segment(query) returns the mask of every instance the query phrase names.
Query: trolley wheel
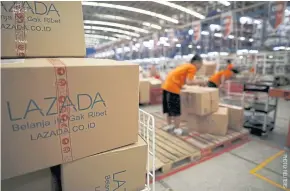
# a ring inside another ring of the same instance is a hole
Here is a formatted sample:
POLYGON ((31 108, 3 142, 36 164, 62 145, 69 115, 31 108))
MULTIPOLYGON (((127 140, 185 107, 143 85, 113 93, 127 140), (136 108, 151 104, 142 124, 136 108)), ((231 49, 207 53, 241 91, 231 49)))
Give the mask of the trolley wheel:
POLYGON ((274 129, 274 127, 270 128, 270 129, 271 133, 274 129))

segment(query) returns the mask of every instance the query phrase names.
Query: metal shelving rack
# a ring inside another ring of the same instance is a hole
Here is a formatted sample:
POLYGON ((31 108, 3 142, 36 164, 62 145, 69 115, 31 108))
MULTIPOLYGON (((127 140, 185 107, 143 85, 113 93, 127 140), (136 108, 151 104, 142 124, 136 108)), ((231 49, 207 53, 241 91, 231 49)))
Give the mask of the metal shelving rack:
POLYGON ((273 84, 269 84, 265 82, 261 82, 263 83, 245 83, 244 86, 244 95, 243 93, 244 97, 246 93, 263 93, 267 95, 265 100, 263 102, 255 97, 253 101, 250 105, 244 107, 246 111, 251 111, 251 116, 246 121, 245 119, 244 127, 249 128, 253 134, 262 135, 266 135, 271 131, 274 129, 276 114, 277 101, 275 98, 275 104, 271 103, 271 100, 269 96, 269 91, 273 84), (273 112, 276 112, 274 113, 274 117, 272 120, 269 114, 273 112), (259 119, 259 116, 257 116, 257 112, 258 113, 262 114, 262 119, 259 119))
POLYGON ((147 159, 147 178, 146 182, 145 187, 146 188, 141 191, 155 191, 155 121, 154 117, 150 114, 140 109, 139 110, 139 134, 146 142, 148 147, 147 148, 148 152, 147 159))

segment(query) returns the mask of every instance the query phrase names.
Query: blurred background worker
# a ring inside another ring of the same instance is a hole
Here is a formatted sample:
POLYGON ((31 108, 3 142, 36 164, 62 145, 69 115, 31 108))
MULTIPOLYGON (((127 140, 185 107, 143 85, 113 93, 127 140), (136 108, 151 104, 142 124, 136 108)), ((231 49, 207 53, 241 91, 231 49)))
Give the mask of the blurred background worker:
POLYGON ((160 79, 160 75, 158 71, 155 66, 156 65, 152 65, 150 69, 150 77, 158 79, 160 79))
POLYGON ((193 85, 205 85, 205 82, 201 80, 194 80, 195 75, 197 71, 201 68, 202 64, 202 59, 199 55, 195 55, 191 60, 190 63, 186 63, 178 66, 169 73, 162 87, 163 91, 163 113, 167 115, 167 121, 168 125, 163 129, 171 132, 175 129, 179 129, 180 121, 181 110, 180 101, 180 92, 184 84, 193 85))
POLYGON ((230 70, 234 69, 234 67, 231 61, 232 60, 227 60, 227 69, 230 70))
POLYGON ((227 80, 235 78, 236 74, 238 74, 238 71, 235 69, 224 69, 226 70, 222 70, 216 73, 210 77, 208 83, 208 87, 211 87, 218 88, 223 86, 226 80, 227 80))

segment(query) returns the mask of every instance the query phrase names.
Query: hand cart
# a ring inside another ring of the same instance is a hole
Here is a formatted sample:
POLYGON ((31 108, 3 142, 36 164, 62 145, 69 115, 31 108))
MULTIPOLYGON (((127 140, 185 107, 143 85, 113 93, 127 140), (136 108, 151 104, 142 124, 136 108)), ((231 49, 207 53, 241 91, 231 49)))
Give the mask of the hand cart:
POLYGON ((278 99, 274 98, 274 103, 272 103, 272 99, 269 95, 270 90, 273 85, 271 82, 257 82, 255 83, 245 83, 244 86, 244 91, 243 95, 245 96, 246 93, 255 93, 255 95, 260 94, 265 94, 265 99, 260 99, 256 96, 254 97, 253 102, 249 104, 244 106, 245 111, 250 111, 251 115, 245 120, 244 127, 250 129, 251 133, 260 136, 266 135, 271 131, 273 131, 275 123, 276 115, 277 100, 278 99), (272 118, 268 115, 274 112, 274 117, 272 118))

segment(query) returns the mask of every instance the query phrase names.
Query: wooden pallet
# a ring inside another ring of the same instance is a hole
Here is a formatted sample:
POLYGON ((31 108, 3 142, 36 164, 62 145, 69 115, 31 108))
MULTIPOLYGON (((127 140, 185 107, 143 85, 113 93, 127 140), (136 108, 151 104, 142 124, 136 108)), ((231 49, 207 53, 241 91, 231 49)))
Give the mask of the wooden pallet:
MULTIPOLYGON (((167 172, 171 170, 200 159, 201 155, 200 151, 184 141, 160 129, 156 129, 156 137, 155 141, 156 141, 155 147, 156 145, 156 150, 155 171, 160 171, 163 173, 167 172)), ((152 167, 151 168, 153 171, 152 167)))
MULTIPOLYGON (((229 129, 227 135, 223 136, 219 136, 208 134, 199 134, 198 132, 194 132, 190 133, 190 136, 175 136, 183 140, 197 148, 201 151, 201 153, 202 157, 203 157, 207 156, 216 151, 227 147, 232 146, 235 144, 244 142, 248 140, 249 138, 249 131, 246 129, 242 128, 241 130, 235 130, 229 129)), ((160 112, 152 113, 155 117, 155 119, 161 119, 165 120, 165 116, 160 112)), ((161 123, 157 124, 156 123, 156 128, 163 129, 161 128, 165 125, 159 126, 162 124, 161 123)), ((181 123, 181 127, 186 128, 186 123, 181 123)))

